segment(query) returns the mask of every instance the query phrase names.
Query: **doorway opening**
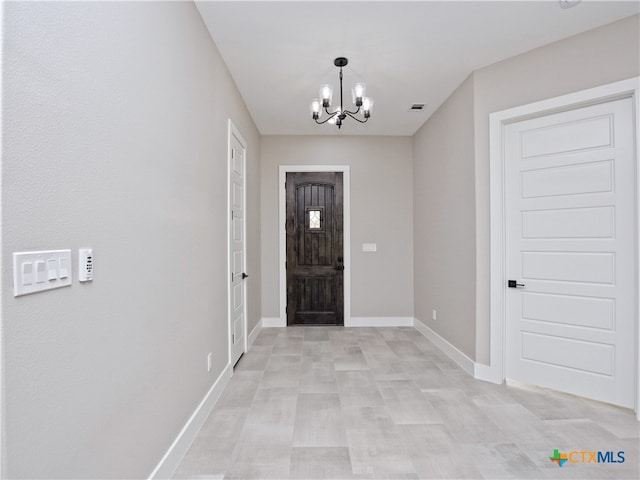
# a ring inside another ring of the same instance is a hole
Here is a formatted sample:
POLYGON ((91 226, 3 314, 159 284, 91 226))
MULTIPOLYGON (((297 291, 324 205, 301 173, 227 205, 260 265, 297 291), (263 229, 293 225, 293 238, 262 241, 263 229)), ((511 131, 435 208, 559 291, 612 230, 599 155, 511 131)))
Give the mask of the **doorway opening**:
POLYGON ((228 265, 230 274, 229 279, 228 297, 229 313, 228 331, 229 341, 229 362, 233 367, 247 349, 246 326, 247 285, 246 260, 246 157, 247 143, 230 119, 228 125, 228 265))
POLYGON ((287 303, 286 307, 287 325, 344 325, 344 292, 343 288, 344 266, 343 239, 343 172, 287 172, 286 177, 286 241, 287 303))
POLYGON ((629 407, 634 405, 638 417, 640 392, 638 347, 640 343, 638 280, 639 261, 638 146, 633 137, 638 108, 638 82, 635 78, 495 113, 490 116, 491 130, 490 180, 491 186, 491 310, 490 367, 476 369, 479 377, 500 382, 508 376, 535 384, 629 407), (592 182, 610 182, 610 188, 592 182), (548 370, 558 370, 557 380, 548 370), (592 388, 599 381, 600 388, 592 388))
POLYGON ((290 165, 280 167, 280 320, 280 326, 295 325, 350 325, 350 217, 349 166, 290 165))

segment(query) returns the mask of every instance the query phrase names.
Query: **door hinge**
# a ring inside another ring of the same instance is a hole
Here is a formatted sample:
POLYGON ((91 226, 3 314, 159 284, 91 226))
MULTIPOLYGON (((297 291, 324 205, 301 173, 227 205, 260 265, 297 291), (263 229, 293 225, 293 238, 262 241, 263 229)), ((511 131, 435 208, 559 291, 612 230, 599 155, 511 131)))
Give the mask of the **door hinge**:
POLYGON ((232 334, 232 344, 235 344, 235 334, 232 334))
POLYGON ((289 268, 288 267, 288 264, 286 260, 285 262, 285 269, 289 268))
POLYGON ((231 218, 233 221, 234 217, 234 211, 232 208, 231 213, 231 218))
POLYGON ((233 279, 234 275, 233 271, 231 271, 231 281, 233 284, 233 279))

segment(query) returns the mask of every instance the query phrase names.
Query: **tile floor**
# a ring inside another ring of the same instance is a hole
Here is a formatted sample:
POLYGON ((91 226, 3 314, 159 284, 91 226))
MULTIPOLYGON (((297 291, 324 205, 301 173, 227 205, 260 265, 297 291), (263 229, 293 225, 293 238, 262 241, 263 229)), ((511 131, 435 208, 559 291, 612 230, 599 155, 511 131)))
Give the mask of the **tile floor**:
POLYGON ((568 395, 521 385, 495 385, 473 379, 413 328, 378 328, 298 327, 262 330, 251 349, 240 359, 232 379, 173 477, 177 479, 258 479, 436 479, 440 478, 471 479, 608 479, 639 479, 639 425, 631 411, 568 395), (566 463, 562 468, 548 459, 556 448, 562 453, 581 451, 624 452, 624 463, 566 463))

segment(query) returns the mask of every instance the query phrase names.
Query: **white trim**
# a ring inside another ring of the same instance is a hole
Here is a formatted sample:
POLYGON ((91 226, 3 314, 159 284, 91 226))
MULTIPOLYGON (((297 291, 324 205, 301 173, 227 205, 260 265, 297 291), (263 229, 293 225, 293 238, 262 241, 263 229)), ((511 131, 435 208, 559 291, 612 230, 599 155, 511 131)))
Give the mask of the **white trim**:
POLYGON ((263 324, 261 319, 257 324, 252 330, 248 336, 248 349, 252 346, 263 327, 263 324))
POLYGON ((345 323, 345 327, 414 327, 414 317, 351 317, 350 321, 345 323))
MULTIPOLYGON (((246 189, 247 182, 246 159, 248 152, 247 143, 242 135, 236 127, 231 119, 228 119, 227 166, 227 251, 228 263, 227 274, 232 271, 232 258, 231 235, 232 224, 231 209, 231 173, 232 137, 236 137, 243 149, 243 164, 242 168, 243 188, 243 197, 242 201, 243 213, 242 224, 243 242, 243 272, 246 272, 247 243, 246 232, 247 204, 246 200, 247 196, 246 189)), ((227 301, 228 319, 227 317, 228 335, 228 359, 229 363, 234 363, 231 358, 233 349, 232 326, 232 286, 227 275, 228 294, 227 301)), ((248 349, 247 328, 247 314, 248 292, 247 282, 243 281, 243 324, 244 340, 243 351, 246 353, 248 349)))
POLYGON ((474 363, 474 371, 473 375, 476 379, 492 383, 499 384, 504 383, 505 379, 499 376, 499 374, 496 370, 491 368, 490 366, 479 363, 474 363))
POLYGON ((640 77, 637 77, 631 81, 635 81, 635 86, 633 91, 634 107, 634 129, 635 141, 636 193, 636 271, 635 279, 636 285, 636 303, 635 307, 636 331, 636 406, 635 411, 636 415, 636 419, 640 421, 640 93, 640 77))
MULTIPOLYGON (((489 115, 490 127, 490 288, 491 293, 490 334, 490 366, 478 365, 477 374, 501 383, 505 377, 504 361, 505 357, 505 290, 506 286, 504 248, 505 244, 504 193, 504 126, 509 123, 593 104, 602 103, 616 99, 632 97, 635 105, 634 120, 635 124, 636 160, 636 286, 640 285, 640 169, 637 162, 640 157, 640 140, 638 116, 640 109, 639 89, 640 76, 629 79, 525 105, 493 113, 489 115)), ((636 362, 636 393, 635 406, 636 416, 640 421, 640 326, 638 320, 640 309, 640 295, 636 287, 635 310, 636 340, 635 350, 636 362)))
POLYGON ((262 328, 273 328, 273 327, 277 328, 286 327, 286 317, 284 320, 281 318, 276 317, 272 317, 270 318, 262 318, 261 322, 262 324, 262 328))
POLYGON ((286 228, 285 224, 286 214, 286 198, 285 181, 287 172, 343 172, 343 228, 344 284, 344 324, 347 325, 351 319, 351 286, 350 223, 350 167, 346 165, 280 165, 279 170, 279 247, 280 303, 280 319, 286 327, 286 271, 285 267, 286 255, 286 228))
MULTIPOLYGON (((5 371, 4 364, 5 358, 3 349, 4 343, 3 333, 4 331, 4 299, 5 297, 2 277, 0 277, 0 479, 6 478, 5 441, 5 391, 4 387, 5 377, 5 371)), ((4 5, 0 5, 0 65, 5 66, 3 55, 5 43, 4 5)), ((2 178, 3 164, 2 155, 4 152, 3 141, 4 135, 0 135, 0 212, 2 212, 2 201, 3 197, 2 186, 2 178)), ((0 127, 4 132, 4 120, 3 95, 0 94, 0 127)), ((2 247, 3 242, 2 229, 2 217, 0 217, 0 247, 2 247)), ((4 92, 2 87, 4 75, 0 75, 0 92, 4 92)), ((3 265, 2 255, 0 255, 0 271, 4 272, 3 265)))
POLYGON ((466 372, 470 375, 474 376, 475 365, 474 361, 465 354, 418 319, 415 319, 414 326, 416 329, 466 372))
POLYGON ((165 454, 148 478, 150 480, 171 478, 194 440, 199 432, 216 403, 229 382, 231 378, 232 365, 228 364, 227 365, 183 427, 165 454))

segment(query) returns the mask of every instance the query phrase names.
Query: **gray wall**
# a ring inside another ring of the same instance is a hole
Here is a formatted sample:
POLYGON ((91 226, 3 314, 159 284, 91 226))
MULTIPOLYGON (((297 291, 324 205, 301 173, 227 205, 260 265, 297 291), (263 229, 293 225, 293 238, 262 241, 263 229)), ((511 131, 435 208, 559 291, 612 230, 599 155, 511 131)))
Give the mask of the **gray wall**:
MULTIPOLYGON (((262 317, 279 317, 278 210, 278 174, 280 165, 350 165, 351 183, 351 247, 352 317, 413 317, 413 279, 412 150, 411 137, 331 136, 263 136, 261 141, 262 247, 262 317), (377 243, 377 253, 362 253, 362 243, 377 243)), ((318 128, 337 128, 326 125, 318 128)))
POLYGON ((417 319, 446 339, 471 358, 475 356, 475 234, 474 147, 473 76, 469 76, 414 136, 414 162, 413 173, 414 195, 414 239, 415 251, 414 262, 415 314, 417 319), (436 309, 437 320, 432 319, 432 309, 436 309))
POLYGON ((193 3, 134 2, 49 3, 5 2, 2 182, 3 339, 4 473, 10 478, 140 478, 148 476, 228 362, 227 339, 226 171, 227 119, 232 118, 249 143, 248 172, 249 269, 252 273, 249 310, 250 329, 258 322, 260 306, 259 191, 259 135, 193 3), (13 299, 10 254, 15 251, 88 247, 95 248, 95 281, 13 299), (206 353, 213 352, 213 371, 206 373, 206 353))
POLYGON ((489 362, 489 265, 489 113, 640 75, 639 19, 637 15, 531 51, 474 72, 414 136, 415 243, 416 247, 415 281, 416 316, 470 357, 481 363, 489 362), (463 317, 446 322, 454 322, 455 330, 439 321, 431 322, 431 304, 437 300, 444 304, 438 310, 452 311, 463 317), (423 241, 443 248, 441 257, 422 252, 423 241), (452 223, 475 222, 475 226, 440 228, 448 215, 452 223), (462 287, 447 275, 451 271, 456 271, 464 281, 462 287), (451 202, 434 201, 445 195, 451 202), (470 183, 468 175, 475 171, 475 180, 470 183), (461 295, 454 295, 448 290, 455 287, 461 295), (470 304, 463 306, 459 305, 461 299, 470 304), (468 342, 473 341, 475 331, 475 348, 468 342), (468 144, 473 137, 473 148, 468 144), (460 234, 468 235, 464 241, 460 234), (474 122, 470 126, 470 114, 474 122))

